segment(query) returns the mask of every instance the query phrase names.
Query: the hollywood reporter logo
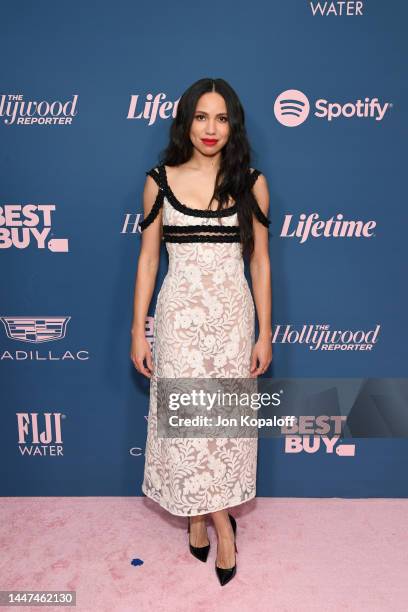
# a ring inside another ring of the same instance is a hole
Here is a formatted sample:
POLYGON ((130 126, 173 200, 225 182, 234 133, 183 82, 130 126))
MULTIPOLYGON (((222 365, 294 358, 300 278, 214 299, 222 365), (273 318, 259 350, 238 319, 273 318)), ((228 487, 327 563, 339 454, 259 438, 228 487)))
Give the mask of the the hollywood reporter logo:
POLYGON ((40 456, 63 456, 62 426, 62 420, 66 416, 61 413, 17 413, 18 444, 21 455, 40 456))
POLYGON ((38 249, 43 249, 47 248, 53 252, 68 252, 68 238, 50 238, 52 227, 52 213, 56 210, 56 206, 52 204, 29 204, 25 205, 15 204, 6 204, 0 207, 0 248, 5 249, 14 247, 20 249, 28 248, 33 242, 38 249))
POLYGON ((330 325, 326 324, 304 324, 299 330, 290 324, 284 325, 276 324, 273 334, 272 343, 291 344, 295 344, 308 346, 309 350, 318 351, 372 351, 378 341, 378 337, 381 325, 377 324, 375 328, 369 331, 345 329, 337 330, 331 330, 330 325))
POLYGON ((322 449, 328 454, 336 454, 342 457, 355 456, 355 444, 339 443, 342 431, 342 424, 346 421, 347 417, 342 415, 335 416, 320 415, 316 417, 312 416, 302 416, 295 418, 293 425, 285 425, 281 427, 281 431, 285 438, 284 452, 294 454, 305 452, 311 454, 315 453, 322 449))
MULTIPOLYGON (((378 121, 382 120, 392 104, 387 102, 382 105, 376 97, 371 99, 367 97, 363 100, 359 99, 354 102, 347 102, 343 104, 336 102, 330 102, 323 98, 316 100, 314 104, 315 108, 314 116, 320 119, 325 119, 330 122, 338 118, 370 118, 378 121)), ((304 93, 295 89, 290 89, 281 93, 276 99, 274 106, 274 113, 277 120, 283 125, 287 127, 295 127, 303 123, 309 115, 311 108, 310 102, 304 93)))
POLYGON ((47 100, 24 100, 23 94, 2 94, 0 97, 0 117, 5 125, 9 126, 14 125, 71 125, 74 119, 78 114, 76 107, 78 99, 77 93, 70 99, 64 102, 57 100, 50 102, 47 100))

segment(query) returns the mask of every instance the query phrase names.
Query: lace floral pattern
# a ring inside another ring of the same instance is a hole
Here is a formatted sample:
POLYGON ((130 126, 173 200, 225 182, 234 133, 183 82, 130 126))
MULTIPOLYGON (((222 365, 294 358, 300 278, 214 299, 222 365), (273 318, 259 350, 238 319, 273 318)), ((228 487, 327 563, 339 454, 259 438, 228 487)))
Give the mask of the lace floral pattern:
MULTIPOLYGON (((166 246, 169 256, 169 268, 158 295, 154 320, 154 337, 153 350, 154 372, 150 384, 150 400, 142 491, 171 513, 182 516, 199 515, 234 506, 255 497, 258 438, 157 438, 157 377, 178 378, 249 377, 251 350, 255 340, 255 309, 251 292, 244 274, 244 264, 239 243, 213 243, 209 242, 177 243, 167 242, 166 246)), ((174 207, 168 198, 163 197, 163 223, 171 225, 197 225, 197 217, 174 207)), ((200 218, 200 224, 238 226, 237 212, 228 216, 200 218)))

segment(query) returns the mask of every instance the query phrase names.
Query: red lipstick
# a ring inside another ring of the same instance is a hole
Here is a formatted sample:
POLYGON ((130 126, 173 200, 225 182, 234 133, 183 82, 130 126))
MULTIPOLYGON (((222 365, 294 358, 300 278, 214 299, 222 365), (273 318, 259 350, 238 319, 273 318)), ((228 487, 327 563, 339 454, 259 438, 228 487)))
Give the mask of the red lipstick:
POLYGON ((208 146, 213 146, 219 141, 216 139, 201 139, 204 144, 208 146))

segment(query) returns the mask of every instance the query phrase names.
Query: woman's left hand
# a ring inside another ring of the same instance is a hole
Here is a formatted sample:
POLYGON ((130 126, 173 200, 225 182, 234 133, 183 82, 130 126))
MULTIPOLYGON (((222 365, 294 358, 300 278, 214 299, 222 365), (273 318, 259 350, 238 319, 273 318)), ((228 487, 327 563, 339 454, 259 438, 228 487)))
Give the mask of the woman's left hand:
POLYGON ((269 366, 272 360, 272 342, 271 338, 266 337, 266 338, 259 337, 258 340, 253 347, 251 355, 250 368, 250 376, 255 377, 265 372, 269 366), (257 367, 257 361, 259 361, 259 365, 257 367))

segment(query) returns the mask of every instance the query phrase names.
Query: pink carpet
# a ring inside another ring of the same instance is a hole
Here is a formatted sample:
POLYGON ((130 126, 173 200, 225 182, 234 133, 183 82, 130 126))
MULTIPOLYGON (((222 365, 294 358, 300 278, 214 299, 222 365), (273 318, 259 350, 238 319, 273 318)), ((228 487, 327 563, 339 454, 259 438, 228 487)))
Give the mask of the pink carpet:
MULTIPOLYGON (((80 611, 167 612, 270 611, 274 612, 321 611, 383 611, 402 612, 408 610, 408 562, 407 501, 400 499, 318 499, 258 498, 231 510, 237 520, 237 576, 224 587, 219 586, 214 570, 216 539, 212 526, 208 529, 212 547, 206 565, 192 557, 187 548, 187 519, 171 515, 147 498, 93 498, 25 498, 0 499, 0 590, 77 590, 77 608, 23 607, 26 611, 73 609, 80 611), (132 559, 142 559, 142 565, 132 565, 132 559)), ((7 607, 2 610, 24 609, 7 607)))

